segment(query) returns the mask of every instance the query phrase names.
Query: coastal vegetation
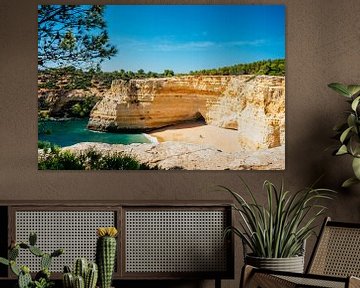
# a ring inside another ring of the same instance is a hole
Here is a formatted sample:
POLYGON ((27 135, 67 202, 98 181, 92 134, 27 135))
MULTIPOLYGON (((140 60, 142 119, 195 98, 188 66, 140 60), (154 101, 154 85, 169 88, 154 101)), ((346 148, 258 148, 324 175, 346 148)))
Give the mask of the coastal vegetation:
POLYGON ((107 72, 92 68, 87 70, 73 67, 75 66, 70 66, 59 68, 50 68, 39 70, 39 76, 40 82, 37 88, 54 89, 61 89, 64 91, 69 91, 75 89, 84 89, 86 90, 92 87, 101 85, 104 89, 109 89, 113 80, 118 79, 124 80, 150 78, 159 78, 176 76, 197 75, 260 75, 281 76, 285 76, 285 59, 277 59, 273 60, 266 60, 243 64, 238 64, 231 66, 227 66, 218 68, 193 71, 186 73, 175 74, 173 70, 166 69, 161 73, 151 71, 145 72, 142 68, 135 72, 131 71, 120 70, 111 72, 107 72))
POLYGON ((266 60, 258 61, 250 63, 240 64, 211 69, 206 69, 194 71, 190 71, 189 75, 258 75, 281 76, 285 76, 285 59, 276 59, 272 60, 266 60))
POLYGON ((120 152, 108 153, 101 154, 101 152, 93 150, 88 150, 85 152, 78 155, 68 151, 62 151, 60 147, 48 142, 38 141, 38 149, 42 150, 41 156, 39 157, 38 164, 38 169, 41 170, 150 170, 149 166, 142 164, 133 157, 120 152))

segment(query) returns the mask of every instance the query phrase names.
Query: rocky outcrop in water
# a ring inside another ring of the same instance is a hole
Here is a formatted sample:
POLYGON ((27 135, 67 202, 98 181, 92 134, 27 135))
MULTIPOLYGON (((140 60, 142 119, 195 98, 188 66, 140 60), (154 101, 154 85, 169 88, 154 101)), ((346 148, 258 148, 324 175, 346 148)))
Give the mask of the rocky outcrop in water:
POLYGON ((112 86, 107 95, 97 103, 91 113, 88 127, 93 130, 106 131, 145 131, 178 123, 184 121, 203 118, 207 124, 225 128, 239 130, 239 142, 245 147, 253 149, 277 147, 284 144, 285 140, 285 77, 240 75, 242 76, 187 76, 164 78, 133 79, 128 81, 120 80, 113 81, 112 86))
POLYGON ((284 146, 280 146, 276 148, 254 151, 232 152, 224 152, 208 146, 175 142, 170 142, 143 144, 132 144, 128 145, 85 142, 62 148, 76 154, 85 152, 90 150, 94 150, 103 153, 109 153, 122 152, 135 158, 141 163, 147 165, 151 168, 155 168, 169 170, 179 169, 192 170, 274 170, 284 169, 285 158, 284 146))

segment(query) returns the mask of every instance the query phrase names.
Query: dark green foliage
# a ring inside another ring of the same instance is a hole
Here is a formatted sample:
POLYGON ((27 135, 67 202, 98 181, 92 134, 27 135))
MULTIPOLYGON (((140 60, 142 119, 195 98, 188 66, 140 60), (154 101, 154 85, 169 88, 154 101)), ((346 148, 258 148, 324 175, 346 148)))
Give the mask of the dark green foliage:
POLYGON ((71 107, 70 112, 71 112, 69 116, 72 117, 82 118, 87 117, 89 116, 92 109, 94 107, 98 100, 96 97, 90 97, 92 98, 87 98, 83 101, 75 104, 71 107))
POLYGON ((189 75, 260 75, 281 76, 285 76, 285 59, 277 59, 273 60, 266 60, 249 63, 243 64, 239 64, 231 66, 227 66, 219 68, 199 70, 197 71, 190 71, 189 75))
POLYGON ((50 276, 51 274, 48 268, 45 268, 41 270, 35 275, 35 280, 39 280, 43 278, 44 279, 50 279, 50 276))
POLYGON ((106 59, 109 59, 117 53, 117 49, 113 46, 109 44, 109 37, 106 28, 106 24, 103 16, 105 7, 101 5, 38 5, 38 63, 40 67, 50 66, 54 64, 58 66, 71 65, 82 67, 92 67, 106 59))
POLYGON ((54 282, 50 282, 47 280, 43 278, 40 279, 33 282, 32 288, 50 288, 54 286, 55 285, 54 282))
POLYGON ((79 155, 76 155, 68 151, 61 151, 59 147, 54 146, 45 143, 40 145, 44 147, 44 156, 40 157, 38 164, 38 169, 41 170, 141 170, 150 170, 149 166, 142 164, 132 157, 123 153, 117 152, 109 154, 102 154, 94 150, 89 150, 79 155))
POLYGON ((38 149, 55 149, 56 145, 53 144, 49 142, 45 141, 38 141, 38 149))
POLYGON ((83 164, 79 158, 73 154, 69 152, 65 151, 66 152, 55 151, 57 150, 51 150, 46 156, 46 157, 38 162, 38 169, 41 170, 84 170, 85 168, 83 164))
POLYGON ((74 89, 82 89, 87 90, 92 87, 102 87, 106 89, 109 89, 113 80, 118 79, 126 80, 135 79, 152 78, 171 77, 176 75, 173 70, 166 70, 162 73, 158 73, 150 71, 146 72, 142 69, 141 69, 136 72, 122 70, 110 72, 106 72, 99 70, 92 69, 86 70, 78 69, 72 66, 57 68, 49 68, 38 71, 41 81, 38 86, 38 88, 54 89, 65 91, 70 91, 74 89))
POLYGON ((138 170, 142 167, 141 166, 139 162, 133 158, 122 153, 113 153, 115 154, 108 155, 104 155, 98 159, 96 167, 96 169, 101 170, 138 170))
POLYGON ((350 109, 346 112, 347 118, 344 122, 336 126, 333 130, 337 133, 336 137, 339 141, 339 144, 337 148, 334 152, 334 155, 340 156, 343 155, 348 154, 352 156, 352 166, 354 175, 350 178, 343 182, 342 187, 348 187, 352 185, 360 183, 360 85, 347 85, 339 83, 332 83, 327 86, 339 94, 345 97, 347 102, 350 104, 350 109))

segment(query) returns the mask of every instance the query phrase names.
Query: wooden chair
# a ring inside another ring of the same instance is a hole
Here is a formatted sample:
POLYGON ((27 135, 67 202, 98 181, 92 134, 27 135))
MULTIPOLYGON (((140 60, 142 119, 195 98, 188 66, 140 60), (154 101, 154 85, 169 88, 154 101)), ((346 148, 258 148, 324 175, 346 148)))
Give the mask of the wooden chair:
POLYGON ((247 265, 243 268, 240 287, 245 288, 269 288, 282 287, 287 288, 294 287, 318 287, 341 288, 353 288, 360 287, 360 248, 360 224, 351 223, 333 222, 330 218, 326 218, 323 225, 305 274, 286 272, 282 272, 260 269, 247 265))

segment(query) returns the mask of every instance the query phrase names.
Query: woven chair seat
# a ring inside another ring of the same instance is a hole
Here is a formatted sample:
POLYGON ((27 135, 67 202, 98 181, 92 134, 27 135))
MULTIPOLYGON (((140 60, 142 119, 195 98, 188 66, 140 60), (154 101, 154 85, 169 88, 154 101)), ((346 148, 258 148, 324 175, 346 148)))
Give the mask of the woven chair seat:
POLYGON ((305 274, 284 272, 280 272, 255 268, 248 265, 244 267, 240 286, 243 288, 247 287, 252 288, 295 287, 315 287, 338 288, 351 288, 360 287, 360 224, 350 223, 334 222, 327 218, 325 220, 319 237, 305 274))

